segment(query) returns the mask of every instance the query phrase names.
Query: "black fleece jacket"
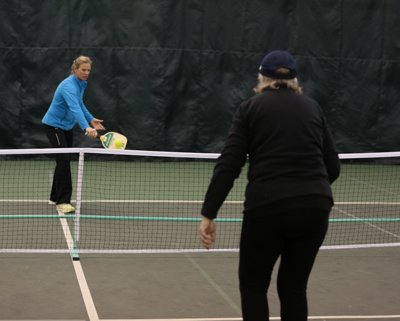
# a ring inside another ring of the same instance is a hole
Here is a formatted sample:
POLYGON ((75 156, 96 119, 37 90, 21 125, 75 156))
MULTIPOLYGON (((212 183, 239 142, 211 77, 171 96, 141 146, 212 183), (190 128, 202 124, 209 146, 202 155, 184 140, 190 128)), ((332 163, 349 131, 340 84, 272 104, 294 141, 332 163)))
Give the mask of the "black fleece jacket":
POLYGON ((330 185, 340 174, 340 163, 332 137, 321 109, 317 102, 303 95, 297 94, 288 88, 284 87, 279 89, 268 89, 241 104, 234 117, 226 143, 216 164, 212 178, 206 194, 201 213, 202 215, 212 219, 216 217, 219 209, 233 185, 247 159, 249 163, 248 172, 248 183, 245 196, 244 213, 256 213, 259 208, 269 208, 271 212, 275 212, 279 209, 310 208, 325 208, 333 205, 333 198, 330 185))

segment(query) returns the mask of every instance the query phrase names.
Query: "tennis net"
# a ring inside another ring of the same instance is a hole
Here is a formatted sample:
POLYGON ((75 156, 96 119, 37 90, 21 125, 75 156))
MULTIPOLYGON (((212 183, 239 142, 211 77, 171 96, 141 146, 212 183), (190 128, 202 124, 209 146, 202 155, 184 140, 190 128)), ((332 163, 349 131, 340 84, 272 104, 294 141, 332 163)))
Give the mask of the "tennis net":
MULTIPOLYGON (((203 251, 198 238, 201 205, 218 154, 161 152, 128 150, 124 151, 114 151, 90 148, 72 148, 68 149, 34 149, 0 150, 0 252, 15 253, 70 253, 74 256, 84 253, 170 253, 203 251), (67 154, 71 159, 75 214, 63 214, 56 211, 55 205, 48 204, 55 164, 54 157, 67 154)), ((342 154, 342 174, 333 186, 336 204, 331 213, 329 231, 322 248, 330 249, 393 246, 400 246, 400 151, 391 153, 342 154)), ((245 167, 220 211, 218 218, 218 235, 214 251, 237 251, 242 218, 242 208, 247 170, 245 167)))

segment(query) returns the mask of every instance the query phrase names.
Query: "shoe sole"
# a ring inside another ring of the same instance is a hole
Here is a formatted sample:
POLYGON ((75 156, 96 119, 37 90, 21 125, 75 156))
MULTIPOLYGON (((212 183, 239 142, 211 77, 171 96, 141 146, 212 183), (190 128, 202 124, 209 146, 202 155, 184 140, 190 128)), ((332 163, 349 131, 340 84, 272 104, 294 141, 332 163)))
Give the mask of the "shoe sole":
POLYGON ((75 213, 75 209, 76 210, 74 207, 70 208, 70 210, 69 211, 65 210, 64 210, 61 208, 59 208, 59 205, 56 205, 56 207, 57 211, 62 213, 64 214, 75 213))

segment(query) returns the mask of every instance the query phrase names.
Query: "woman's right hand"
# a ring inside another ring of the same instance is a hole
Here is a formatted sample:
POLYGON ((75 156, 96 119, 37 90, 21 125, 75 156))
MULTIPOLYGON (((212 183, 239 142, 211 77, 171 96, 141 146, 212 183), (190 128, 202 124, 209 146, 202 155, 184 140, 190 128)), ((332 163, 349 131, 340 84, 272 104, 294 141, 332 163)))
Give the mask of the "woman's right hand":
POLYGON ((199 229, 200 239, 202 244, 204 248, 208 249, 212 248, 216 238, 216 226, 214 221, 208 218, 203 216, 202 219, 199 229))
POLYGON ((86 128, 86 132, 85 134, 89 137, 93 139, 96 139, 97 135, 97 130, 93 128, 89 127, 86 128))

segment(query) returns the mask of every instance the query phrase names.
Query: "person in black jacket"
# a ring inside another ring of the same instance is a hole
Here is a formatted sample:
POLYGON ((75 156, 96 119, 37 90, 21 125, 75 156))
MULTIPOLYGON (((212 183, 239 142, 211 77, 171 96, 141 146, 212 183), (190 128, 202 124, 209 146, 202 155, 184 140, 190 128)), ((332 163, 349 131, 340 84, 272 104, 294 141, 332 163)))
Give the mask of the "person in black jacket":
POLYGON ((330 184, 338 178, 340 171, 340 164, 337 152, 325 118, 321 109, 317 102, 303 95, 296 77, 296 61, 287 51, 272 51, 264 57, 260 67, 256 95, 241 104, 235 116, 225 145, 214 169, 201 211, 200 238, 204 248, 211 249, 215 241, 216 235, 216 226, 213 220, 248 158, 248 183, 246 188, 240 245, 239 264, 239 279, 243 321, 269 320, 267 293, 274 265, 280 257, 277 286, 281 307, 281 321, 306 321, 308 314, 306 290, 309 277, 317 254, 326 234, 329 214, 334 202, 330 184))

